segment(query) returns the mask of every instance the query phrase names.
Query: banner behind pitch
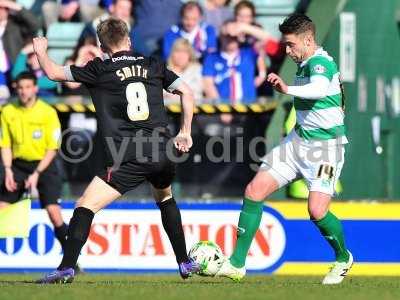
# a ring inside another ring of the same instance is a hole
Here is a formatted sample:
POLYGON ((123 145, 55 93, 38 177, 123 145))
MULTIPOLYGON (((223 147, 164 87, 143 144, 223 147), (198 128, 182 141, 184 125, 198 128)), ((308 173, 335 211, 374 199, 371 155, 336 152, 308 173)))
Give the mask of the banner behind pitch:
MULTIPOLYGON (((116 203, 96 215, 87 244, 83 248, 79 261, 83 269, 97 271, 175 271, 177 267, 171 246, 162 226, 159 211, 154 204, 138 204, 116 203)), ((276 210, 266 205, 260 227, 253 242, 247 262, 247 269, 257 272, 302 273, 295 266, 310 270, 310 265, 333 261, 333 253, 312 223, 306 219, 294 219, 290 216, 285 218, 276 210), (302 261, 307 267, 301 267, 302 261)), ((0 271, 18 271, 51 269, 57 267, 61 259, 61 248, 54 236, 52 227, 45 211, 35 206, 32 210, 30 220, 30 239, 20 239, 16 238, 0 239, 0 271)), ((211 240, 218 243, 226 255, 231 254, 236 237, 236 226, 241 205, 235 204, 180 204, 188 248, 198 240, 211 240)), ((400 232, 400 220, 345 220, 343 224, 346 232, 348 245, 358 263, 385 263, 393 264, 400 263, 400 237, 391 235, 390 232, 400 232)), ((63 211, 65 219, 69 220, 72 213, 72 206, 67 204, 63 211)))

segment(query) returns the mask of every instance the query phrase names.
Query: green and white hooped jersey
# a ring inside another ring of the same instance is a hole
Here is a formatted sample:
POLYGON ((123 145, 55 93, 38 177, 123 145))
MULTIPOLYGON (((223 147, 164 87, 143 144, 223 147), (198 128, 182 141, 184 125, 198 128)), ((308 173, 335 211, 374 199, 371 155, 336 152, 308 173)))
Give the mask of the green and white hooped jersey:
POLYGON ((348 143, 345 133, 344 116, 341 88, 339 78, 339 71, 332 57, 320 47, 315 54, 299 65, 296 75, 294 86, 302 86, 310 83, 312 77, 317 76, 323 76, 324 78, 318 77, 326 82, 326 78, 329 80, 326 96, 319 99, 295 96, 294 99, 294 105, 296 112, 296 119, 295 132, 302 138, 306 140, 330 140, 336 144, 344 144, 348 143))

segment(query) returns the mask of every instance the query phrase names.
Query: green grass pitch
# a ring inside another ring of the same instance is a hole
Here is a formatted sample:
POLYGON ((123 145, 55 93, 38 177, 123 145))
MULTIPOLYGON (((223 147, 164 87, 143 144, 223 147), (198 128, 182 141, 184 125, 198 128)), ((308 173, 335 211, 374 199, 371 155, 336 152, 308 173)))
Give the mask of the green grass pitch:
POLYGON ((85 274, 78 276, 72 284, 43 286, 28 282, 41 276, 37 273, 24 275, 8 274, 0 274, 0 299, 43 300, 51 299, 53 300, 74 299, 82 300, 123 299, 169 300, 186 299, 190 300, 194 299, 211 300, 257 299, 324 300, 338 299, 365 300, 390 300, 400 299, 400 277, 348 277, 340 286, 324 286, 320 285, 321 277, 307 276, 271 276, 253 275, 247 276, 241 283, 234 283, 221 278, 194 277, 186 281, 181 280, 177 275, 100 275, 85 274))

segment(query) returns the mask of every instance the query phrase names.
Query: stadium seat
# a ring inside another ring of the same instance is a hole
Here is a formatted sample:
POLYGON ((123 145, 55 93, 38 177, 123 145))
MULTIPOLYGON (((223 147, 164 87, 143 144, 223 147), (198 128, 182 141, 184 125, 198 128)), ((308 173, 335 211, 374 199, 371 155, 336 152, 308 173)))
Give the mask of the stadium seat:
POLYGON ((47 36, 49 45, 49 48, 74 48, 78 41, 80 35, 84 27, 84 23, 76 23, 64 22, 62 23, 54 23, 50 25, 47 32, 47 36))
POLYGON ((24 8, 29 9, 32 7, 35 1, 36 0, 19 0, 15 1, 19 4, 21 4, 24 8))
POLYGON ((253 2, 256 7, 257 14, 264 15, 287 15, 293 12, 299 0, 253 0, 253 2))
POLYGON ((50 25, 48 29, 47 34, 49 49, 49 55, 53 60, 59 64, 64 64, 67 57, 71 56, 80 36, 85 24, 81 23, 64 22, 62 23, 54 23, 50 25))
POLYGON ((55 62, 60 65, 64 65, 67 58, 71 56, 73 52, 73 48, 50 48, 48 51, 49 57, 55 62))
POLYGON ((280 38, 280 34, 278 28, 278 26, 283 20, 286 16, 294 11, 299 0, 253 0, 253 2, 256 7, 257 16, 256 19, 259 24, 276 38, 280 38))

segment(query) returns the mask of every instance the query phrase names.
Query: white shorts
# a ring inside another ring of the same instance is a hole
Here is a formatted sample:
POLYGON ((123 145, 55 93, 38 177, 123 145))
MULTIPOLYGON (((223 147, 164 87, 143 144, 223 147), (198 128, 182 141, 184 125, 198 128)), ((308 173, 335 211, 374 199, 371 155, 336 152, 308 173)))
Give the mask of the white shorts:
POLYGON ((280 188, 297 179, 305 178, 309 191, 316 191, 332 195, 334 195, 334 189, 343 167, 345 149, 343 144, 330 143, 333 141, 307 141, 300 138, 293 130, 283 141, 280 145, 276 147, 263 158, 260 169, 268 171, 278 183, 280 188))

